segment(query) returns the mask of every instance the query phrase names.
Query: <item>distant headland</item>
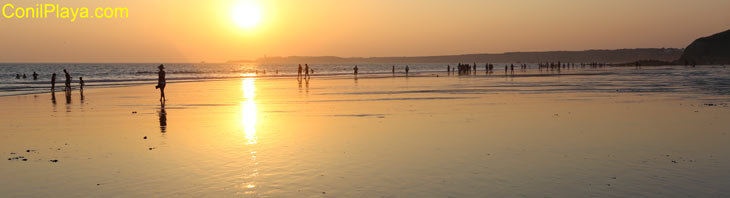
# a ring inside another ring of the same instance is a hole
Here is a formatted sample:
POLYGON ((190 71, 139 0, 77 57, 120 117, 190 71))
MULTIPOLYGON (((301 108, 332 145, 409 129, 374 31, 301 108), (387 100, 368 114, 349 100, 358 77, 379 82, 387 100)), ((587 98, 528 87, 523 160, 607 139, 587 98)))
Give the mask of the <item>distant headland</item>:
POLYGON ((270 57, 259 58, 255 60, 241 60, 227 61, 231 63, 246 63, 250 62, 263 63, 445 63, 468 62, 521 63, 565 62, 580 63, 602 63, 618 65, 691 65, 714 64, 730 64, 730 29, 710 36, 699 38, 685 48, 647 48, 600 50, 568 51, 522 52, 492 53, 452 55, 428 56, 396 57, 347 57, 325 56, 304 56, 270 57))
POLYGON ((730 30, 729 30, 709 36, 700 38, 691 43, 686 49, 680 58, 680 59, 674 62, 676 64, 692 65, 697 64, 697 65, 714 64, 730 64, 730 30))

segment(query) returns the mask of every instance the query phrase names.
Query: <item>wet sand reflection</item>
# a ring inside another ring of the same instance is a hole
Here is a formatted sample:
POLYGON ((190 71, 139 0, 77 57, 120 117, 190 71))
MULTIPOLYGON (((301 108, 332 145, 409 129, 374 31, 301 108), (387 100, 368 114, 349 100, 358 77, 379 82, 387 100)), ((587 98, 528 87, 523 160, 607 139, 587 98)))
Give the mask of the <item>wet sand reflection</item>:
POLYGON ((163 101, 160 106, 160 110, 158 111, 158 115, 159 119, 160 129, 161 133, 166 133, 167 121, 167 114, 165 108, 165 104, 163 101))
POLYGON ((256 181, 256 177, 258 173, 256 154, 257 152, 255 148, 258 138, 256 134, 257 114, 257 105, 255 101, 256 91, 255 82, 255 78, 244 78, 242 81, 242 93, 243 101, 241 102, 240 121, 241 127, 243 130, 246 141, 247 148, 249 151, 251 161, 250 161, 252 169, 246 174, 244 183, 240 185, 245 195, 257 195, 256 188, 257 188, 256 181))

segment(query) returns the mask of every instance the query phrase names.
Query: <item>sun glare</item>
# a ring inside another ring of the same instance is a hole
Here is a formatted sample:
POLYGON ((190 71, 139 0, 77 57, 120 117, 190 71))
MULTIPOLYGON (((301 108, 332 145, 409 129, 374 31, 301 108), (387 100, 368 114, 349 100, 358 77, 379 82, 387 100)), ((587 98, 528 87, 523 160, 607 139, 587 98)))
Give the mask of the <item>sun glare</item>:
POLYGON ((261 9, 260 5, 256 2, 251 0, 243 0, 245 1, 240 1, 233 5, 232 12, 232 19, 234 23, 240 27, 245 28, 252 28, 256 26, 261 21, 262 15, 261 9))

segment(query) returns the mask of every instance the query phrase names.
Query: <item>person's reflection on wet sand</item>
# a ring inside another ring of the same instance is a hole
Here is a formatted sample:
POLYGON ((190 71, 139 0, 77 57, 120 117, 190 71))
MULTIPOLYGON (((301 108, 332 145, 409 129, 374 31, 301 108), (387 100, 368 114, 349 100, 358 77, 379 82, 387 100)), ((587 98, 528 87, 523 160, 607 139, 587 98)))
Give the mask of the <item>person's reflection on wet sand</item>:
POLYGON ((166 133, 167 120, 165 106, 164 102, 162 102, 160 107, 160 111, 158 112, 160 128, 162 134, 166 133))
POLYGON ((72 94, 70 90, 69 91, 65 91, 66 104, 71 104, 71 94, 72 94))
POLYGON ((80 91, 80 98, 81 104, 83 104, 85 97, 84 96, 84 92, 82 88, 80 91))
POLYGON ((56 102, 55 92, 51 92, 52 94, 52 96, 51 101, 52 99, 52 104, 54 104, 55 106, 56 102))

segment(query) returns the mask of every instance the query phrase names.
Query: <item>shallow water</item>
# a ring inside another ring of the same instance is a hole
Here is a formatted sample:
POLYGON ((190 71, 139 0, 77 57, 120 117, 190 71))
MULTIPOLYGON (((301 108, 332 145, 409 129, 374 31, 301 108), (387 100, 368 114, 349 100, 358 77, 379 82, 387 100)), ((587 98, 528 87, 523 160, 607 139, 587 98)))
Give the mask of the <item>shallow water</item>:
POLYGON ((0 105, 8 114, 0 115, 0 155, 11 159, 0 162, 0 194, 5 197, 581 197, 730 197, 730 141, 728 69, 716 66, 699 68, 622 68, 552 72, 529 71, 506 75, 498 70, 491 75, 449 76, 444 73, 424 73, 408 77, 385 74, 362 75, 356 80, 349 76, 316 77, 302 85, 289 78, 246 78, 203 82, 171 83, 166 91, 170 100, 163 107, 156 101, 157 93, 151 85, 87 90, 82 101, 78 92, 73 92, 69 101, 60 91, 54 104, 48 94, 0 97, 0 105), (29 160, 12 159, 20 155, 29 160))

